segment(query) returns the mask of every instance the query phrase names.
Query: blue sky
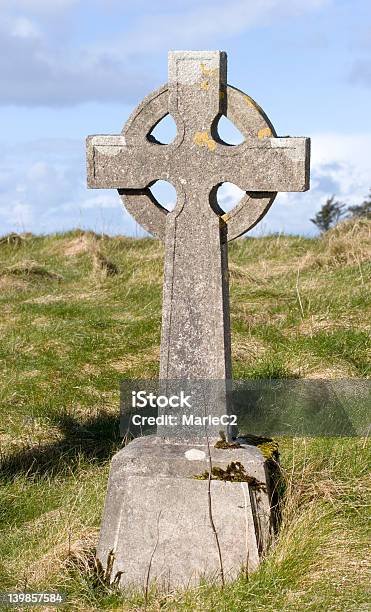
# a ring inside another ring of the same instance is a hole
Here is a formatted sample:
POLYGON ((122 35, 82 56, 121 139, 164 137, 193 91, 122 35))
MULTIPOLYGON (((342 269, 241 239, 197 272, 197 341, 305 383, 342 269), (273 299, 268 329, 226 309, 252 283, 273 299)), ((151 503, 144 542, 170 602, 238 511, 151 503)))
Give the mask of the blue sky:
MULTIPOLYGON (((371 3, 366 0, 166 0, 89 0, 0 0, 0 103, 1 107, 0 160, 0 235, 14 230, 42 233, 80 226, 106 232, 141 235, 140 230, 124 210, 116 191, 90 191, 85 186, 85 136, 94 133, 118 133, 131 111, 143 96, 167 80, 167 50, 172 49, 222 49, 228 52, 228 81, 246 92, 264 108, 279 135, 308 136, 312 138, 312 189, 304 194, 280 194, 255 233, 282 231, 310 235, 316 231, 309 219, 331 194, 348 204, 360 204, 371 185, 371 126, 369 117, 371 105, 371 3)), ((228 208, 240 194, 237 188, 227 185, 224 190, 224 203, 228 208)), ((157 193, 166 202, 175 198, 170 190, 160 187, 157 193)))

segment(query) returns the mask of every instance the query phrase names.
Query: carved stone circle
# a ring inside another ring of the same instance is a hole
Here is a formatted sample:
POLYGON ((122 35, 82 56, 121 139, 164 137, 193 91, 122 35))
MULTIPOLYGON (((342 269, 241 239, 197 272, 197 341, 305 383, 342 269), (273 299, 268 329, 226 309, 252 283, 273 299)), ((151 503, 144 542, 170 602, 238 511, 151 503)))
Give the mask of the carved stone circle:
MULTIPOLYGON (((156 126, 169 112, 169 89, 167 83, 144 98, 132 113, 122 131, 126 144, 137 147, 145 139, 154 146, 165 146, 169 148, 169 155, 183 143, 185 127, 180 114, 176 118, 177 136, 173 142, 167 145, 156 142, 151 133, 156 126)), ((268 137, 276 136, 274 127, 264 112, 254 100, 237 88, 227 85, 226 90, 227 99, 225 115, 239 130, 246 140, 256 138, 262 140, 268 137)), ((220 214, 228 226, 228 240, 232 240, 242 235, 256 225, 268 211, 278 192, 247 192, 234 209, 227 213, 217 208, 216 193, 219 184, 214 187, 210 196, 214 210, 220 214)), ((122 201, 128 211, 145 230, 163 240, 165 235, 165 220, 169 211, 158 203, 151 192, 149 186, 140 192, 118 189, 122 201)), ((223 155, 234 156, 239 155, 242 145, 230 146, 223 151, 223 155)), ((217 120, 211 125, 211 135, 216 143, 225 144, 220 138, 217 131, 217 120)), ((182 186, 177 185, 178 206, 182 206, 182 199, 178 196, 182 186)))

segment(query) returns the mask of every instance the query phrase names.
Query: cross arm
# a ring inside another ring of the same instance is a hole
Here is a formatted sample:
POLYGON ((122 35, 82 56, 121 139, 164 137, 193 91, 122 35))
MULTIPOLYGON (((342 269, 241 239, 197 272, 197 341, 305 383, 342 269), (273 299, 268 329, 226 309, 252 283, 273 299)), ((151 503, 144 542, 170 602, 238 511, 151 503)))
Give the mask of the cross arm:
POLYGON ((152 182, 158 178, 158 169, 163 169, 166 164, 163 162, 164 153, 161 146, 153 146, 148 142, 142 147, 127 146, 123 135, 96 135, 87 137, 87 182, 89 188, 144 189, 152 182))
POLYGON ((245 191, 280 192, 294 192, 305 191, 309 189, 310 143, 310 138, 301 138, 290 137, 286 138, 268 138, 261 141, 256 140, 246 141, 241 147, 239 159, 234 161, 232 154, 224 168, 225 176, 224 180, 233 182, 245 191))

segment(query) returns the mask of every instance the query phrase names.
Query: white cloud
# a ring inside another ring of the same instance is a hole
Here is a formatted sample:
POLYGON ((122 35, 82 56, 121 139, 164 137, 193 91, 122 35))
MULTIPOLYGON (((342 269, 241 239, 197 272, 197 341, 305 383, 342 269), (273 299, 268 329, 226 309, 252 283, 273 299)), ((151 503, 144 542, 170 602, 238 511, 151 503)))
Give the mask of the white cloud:
POLYGON ((78 104, 90 101, 132 103, 157 84, 154 73, 148 69, 148 55, 162 52, 169 48, 214 46, 257 25, 322 8, 329 0, 263 0, 254 3, 243 0, 206 0, 202 3, 183 0, 179 3, 163 0, 152 5, 142 1, 112 2, 108 4, 102 0, 92 3, 82 0, 17 0, 12 2, 2 0, 2 24, 0 28, 0 104, 61 106, 78 104), (90 9, 98 20, 100 16, 109 30, 114 17, 122 23, 120 30, 102 41, 99 30, 81 43, 75 35, 74 21, 81 18, 81 10, 86 10, 89 22, 90 9), (146 69, 141 66, 142 56, 146 56, 146 69))
POLYGON ((31 231, 35 233, 44 233, 80 227, 93 229, 99 232, 112 233, 128 233, 132 235, 141 235, 135 223, 122 207, 121 201, 116 191, 91 191, 86 188, 85 151, 84 142, 59 139, 52 139, 21 144, 11 147, 0 147, 1 154, 0 165, 7 171, 2 174, 0 194, 0 234, 4 234, 13 231, 31 231))
POLYGON ((82 201, 80 205, 81 209, 85 210, 94 209, 117 209, 119 202, 116 191, 112 191, 107 193, 100 193, 97 195, 87 197, 82 201))
POLYGON ((11 231, 22 232, 27 231, 27 228, 32 224, 34 215, 33 213, 32 206, 16 199, 13 203, 5 204, 0 206, 0 218, 2 218, 2 227, 12 227, 11 231))
POLYGON ((21 38, 40 38, 40 30, 36 23, 25 17, 20 17, 15 19, 12 25, 11 30, 11 34, 16 37, 21 38))
POLYGON ((354 199, 358 199, 365 195, 371 184, 371 166, 370 162, 371 138, 371 132, 354 134, 340 134, 332 133, 312 135, 312 169, 319 175, 324 172, 329 176, 336 177, 339 188, 339 194, 335 194, 348 203, 352 203, 354 199))
POLYGON ((46 178, 48 174, 49 166, 44 162, 38 162, 34 164, 27 170, 26 177, 30 179, 31 180, 36 180, 34 181, 42 180, 46 178))
POLYGON ((40 11, 49 13, 51 12, 63 10, 78 4, 81 4, 81 0, 0 0, 0 7, 2 10, 23 11, 33 11, 37 12, 40 11))
POLYGON ((280 19, 285 19, 319 9, 329 4, 331 0, 270 0, 260 0, 260 2, 248 2, 244 0, 206 0, 202 2, 192 3, 185 1, 178 3, 161 2, 148 6, 146 10, 123 39, 117 40, 110 48, 117 53, 121 51, 136 57, 151 52, 157 52, 171 48, 207 48, 208 44, 222 41, 242 33, 255 26, 266 25, 280 19))
POLYGON ((136 72, 126 64, 125 60, 119 60, 111 54, 89 50, 74 50, 62 41, 52 45, 30 21, 17 19, 4 22, 0 29, 0 104, 7 105, 11 104, 29 106, 39 105, 54 106, 72 105, 93 100, 100 101, 124 100, 132 102, 152 83, 150 78, 144 76, 140 69, 136 72))

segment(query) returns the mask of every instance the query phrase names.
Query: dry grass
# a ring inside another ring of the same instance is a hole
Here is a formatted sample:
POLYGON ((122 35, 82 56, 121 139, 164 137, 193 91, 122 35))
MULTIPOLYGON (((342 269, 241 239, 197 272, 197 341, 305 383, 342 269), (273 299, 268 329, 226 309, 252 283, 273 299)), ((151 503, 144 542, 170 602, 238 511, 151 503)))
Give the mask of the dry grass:
POLYGON ((232 358, 238 361, 250 361, 262 357, 266 353, 267 349, 263 342, 260 341, 255 338, 250 336, 251 337, 236 337, 232 342, 232 358))
POLYGON ((4 274, 0 276, 0 290, 5 292, 10 291, 8 292, 17 291, 26 291, 28 288, 28 284, 26 280, 19 278, 15 278, 11 275, 4 274))
POLYGON ((312 253, 304 256, 301 262, 301 269, 323 268, 327 269, 347 265, 360 265, 371 260, 371 230, 370 225, 366 220, 358 219, 360 220, 345 221, 339 224, 334 228, 323 234, 321 238, 320 252, 316 254, 312 253))
MULTIPOLYGON (((371 331, 371 322, 360 313, 355 313, 348 315, 342 314, 336 318, 332 318, 329 314, 327 316, 322 314, 320 315, 313 314, 302 321, 295 331, 295 333, 298 333, 303 336, 312 336, 320 331, 324 331, 331 332, 335 330, 353 329, 357 328, 367 331, 371 331)), ((290 333, 294 333, 292 329, 290 333)))
POLYGON ((97 241, 96 237, 89 234, 82 234, 82 235, 68 241, 63 244, 59 245, 58 250, 63 253, 67 257, 73 257, 77 255, 95 250, 97 241))
MULTIPOLYGON (((60 542, 56 544, 39 559, 30 565, 27 574, 28 580, 32 583, 46 583, 59 572, 67 568, 73 558, 74 564, 78 561, 85 566, 86 562, 86 551, 93 548, 96 543, 98 535, 98 529, 93 529, 88 530, 71 525, 69 532, 64 530, 59 532, 60 542), (78 533, 77 537, 75 534, 76 530, 78 533)), ((66 517, 58 516, 58 524, 64 525, 66 517)))
POLYGON ((118 267, 114 263, 110 261, 99 251, 95 250, 92 254, 93 274, 99 276, 101 280, 108 276, 113 276, 119 273, 118 267))
POLYGON ((304 357, 302 363, 299 369, 293 368, 293 372, 303 377, 310 379, 335 380, 341 378, 345 379, 350 378, 357 377, 357 373, 356 369, 351 367, 348 363, 342 363, 338 361, 331 367, 326 367, 314 358, 305 360, 304 357))
POLYGON ((25 260, 20 262, 4 268, 0 273, 1 277, 13 276, 18 277, 48 279, 61 281, 63 279, 62 275, 52 271, 48 270, 36 262, 31 260, 25 260))
POLYGON ((10 245, 18 247, 19 246, 23 245, 26 241, 31 239, 33 237, 32 233, 27 232, 21 234, 15 233, 11 233, 4 236, 0 238, 0 245, 10 245))
POLYGON ((245 283, 256 283, 257 279, 250 274, 246 268, 236 264, 232 262, 229 262, 229 271, 230 279, 238 283, 240 282, 245 283))
POLYGON ((140 366, 144 368, 148 365, 154 362, 159 361, 160 355, 160 346, 154 346, 150 348, 150 349, 138 352, 134 354, 128 354, 123 358, 119 360, 114 360, 109 363, 110 367, 119 372, 123 374, 128 370, 140 366))

